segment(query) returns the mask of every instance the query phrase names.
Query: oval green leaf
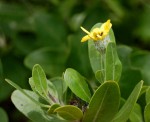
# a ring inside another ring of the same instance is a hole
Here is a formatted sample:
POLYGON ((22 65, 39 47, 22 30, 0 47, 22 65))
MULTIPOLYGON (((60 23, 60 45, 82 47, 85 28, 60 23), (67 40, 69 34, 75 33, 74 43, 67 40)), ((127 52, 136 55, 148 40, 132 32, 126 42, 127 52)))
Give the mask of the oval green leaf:
MULTIPOLYGON (((35 122, 65 122, 59 119, 55 116, 51 116, 45 113, 47 112, 42 110, 44 109, 40 108, 42 107, 38 105, 34 102, 28 97, 18 90, 15 90, 12 94, 11 99, 16 108, 21 112, 27 117, 31 120, 35 122)), ((28 90, 24 90, 25 93, 29 95, 28 96, 32 97, 32 99, 34 99, 36 101, 40 102, 39 100, 39 96, 33 92, 28 90)))
POLYGON ((46 47, 44 48, 43 48, 36 50, 28 55, 27 56, 24 61, 26 66, 31 69, 32 69, 33 65, 36 64, 40 64, 44 70, 46 74, 50 75, 51 76, 57 76, 62 74, 62 73, 65 69, 65 65, 68 55, 68 50, 65 49, 67 48, 63 48, 61 47, 56 49, 46 47))
POLYGON ((96 70, 95 76, 97 80, 101 83, 105 82, 104 81, 104 76, 103 71, 99 70, 97 72, 96 70))
POLYGON ((49 80, 54 84, 54 85, 58 93, 58 97, 61 103, 62 101, 63 103, 64 95, 65 91, 66 93, 67 87, 67 86, 63 78, 61 77, 55 77, 49 80))
POLYGON ((105 67, 106 65, 105 74, 106 75, 105 78, 107 79, 105 79, 106 81, 111 80, 116 81, 118 82, 120 78, 122 69, 122 65, 118 57, 115 43, 113 42, 109 42, 111 43, 108 43, 106 50, 106 54, 105 67))
POLYGON ((64 105, 66 106, 59 107, 54 110, 54 112, 57 112, 58 114, 58 115, 67 120, 81 120, 82 116, 83 118, 83 113, 82 112, 78 107, 71 105, 64 105))
POLYGON ((56 108, 60 107, 60 104, 54 104, 49 108, 48 113, 49 114, 53 114, 56 108))
POLYGON ((135 104, 139 96, 141 89, 142 89, 143 81, 140 81, 135 87, 131 94, 125 103, 119 111, 115 117, 112 122, 126 122, 128 119, 132 110, 133 110, 135 104))
POLYGON ((119 107, 120 98, 120 94, 119 87, 117 83, 113 81, 108 81, 104 83, 95 91, 95 92, 91 99, 90 104, 89 102, 89 107, 85 113, 84 117, 83 118, 83 122, 110 122, 113 118, 117 112, 119 107))
POLYGON ((35 88, 39 94, 45 98, 47 98, 48 92, 48 86, 46 76, 42 68, 39 64, 35 64, 37 65, 34 65, 32 72, 32 77, 34 82, 35 88))
POLYGON ((76 71, 73 69, 70 68, 66 69, 66 70, 64 74, 64 79, 66 83, 71 90, 75 95, 79 97, 83 100, 87 102, 89 102, 91 97, 90 91, 88 87, 88 84, 86 82, 84 77, 82 76, 76 71))

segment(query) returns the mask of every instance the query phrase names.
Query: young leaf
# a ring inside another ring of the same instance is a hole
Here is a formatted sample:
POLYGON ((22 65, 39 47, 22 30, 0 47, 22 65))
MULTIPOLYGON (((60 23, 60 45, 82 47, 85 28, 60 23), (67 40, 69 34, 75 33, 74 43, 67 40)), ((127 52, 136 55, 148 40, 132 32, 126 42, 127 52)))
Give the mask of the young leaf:
POLYGON ((106 50, 106 58, 105 65, 106 67, 105 72, 105 76, 106 74, 105 79, 106 81, 111 80, 116 81, 118 82, 120 78, 122 69, 122 66, 117 54, 116 46, 114 42, 109 42, 111 43, 108 43, 106 50))
POLYGON ((71 105, 64 105, 66 106, 59 107, 54 110, 54 112, 57 112, 58 114, 58 115, 67 120, 81 120, 82 116, 83 118, 83 113, 82 112, 78 107, 71 105))
POLYGON ((99 70, 97 70, 97 72, 95 74, 96 79, 101 83, 105 82, 104 81, 104 76, 103 71, 99 70))
POLYGON ((32 77, 30 78, 29 79, 29 83, 32 90, 36 93, 37 91, 32 77))
POLYGON ((60 105, 58 104, 55 104, 51 105, 51 106, 48 111, 48 114, 53 114, 56 108, 60 107, 60 105))
MULTIPOLYGON (((44 112, 42 108, 35 103, 25 95, 20 92, 19 90, 15 90, 12 94, 11 98, 13 103, 17 109, 21 112, 27 117, 33 121, 36 122, 65 122, 63 121, 62 121, 54 116, 49 116, 51 115, 46 114, 46 112, 44 112)), ((24 92, 34 99, 39 102, 38 99, 39 101, 39 96, 33 92, 28 90, 24 90, 24 92)))
POLYGON ((32 77, 34 82, 35 88, 39 94, 45 98, 47 98, 48 92, 48 86, 46 76, 41 66, 37 64, 35 65, 34 66, 32 72, 32 77))
POLYGON ((89 107, 85 113, 84 117, 83 118, 83 122, 110 122, 113 118, 117 112, 119 107, 120 95, 119 87, 117 83, 113 81, 108 81, 104 83, 95 91, 95 92, 91 99, 90 104, 89 102, 89 107))
MULTIPOLYGON (((55 103, 59 103, 58 95, 57 91, 55 87, 51 81, 47 80, 48 86, 48 98, 49 98, 48 102, 52 104, 55 103)), ((33 91, 43 98, 43 96, 41 96, 35 86, 35 84, 32 77, 30 78, 29 79, 29 83, 33 91)))
POLYGON ((62 102, 64 98, 63 95, 64 97, 64 93, 67 89, 67 86, 63 78, 61 77, 55 77, 49 80, 55 85, 53 86, 55 86, 58 93, 58 95, 60 102, 62 102))
POLYGON ((145 122, 150 122, 150 103, 148 103, 145 108, 144 112, 144 116, 145 122))
POLYGON ((112 122, 126 122, 128 119, 132 110, 133 110, 135 104, 139 96, 141 89, 142 89, 143 81, 140 81, 135 87, 131 94, 124 105, 123 106, 119 111, 115 117, 112 122))
POLYGON ((71 90, 75 95, 79 97, 83 100, 87 102, 91 101, 90 100, 90 96, 91 97, 90 91, 84 77, 82 76, 76 71, 73 69, 70 68, 66 69, 66 70, 64 74, 64 79, 66 83, 71 90))
POLYGON ((50 103, 53 103, 51 104, 55 103, 59 103, 59 100, 57 90, 55 86, 51 81, 47 80, 48 84, 48 95, 50 103))

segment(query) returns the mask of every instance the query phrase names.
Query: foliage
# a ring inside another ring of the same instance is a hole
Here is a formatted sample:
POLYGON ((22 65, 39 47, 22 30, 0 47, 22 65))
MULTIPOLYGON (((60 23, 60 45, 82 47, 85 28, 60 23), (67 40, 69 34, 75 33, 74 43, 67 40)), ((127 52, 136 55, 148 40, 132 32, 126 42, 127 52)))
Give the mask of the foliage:
MULTIPOLYGON (((62 72, 64 72, 66 68, 71 67, 85 76, 85 81, 87 85, 95 90, 104 80, 101 70, 97 70, 100 65, 99 61, 96 65, 92 63, 92 60, 97 61, 90 56, 93 56, 99 58, 99 54, 89 52, 90 58, 89 62, 87 49, 92 45, 88 44, 80 44, 79 39, 80 41, 82 35, 79 28, 81 25, 89 29, 93 24, 100 21, 103 22, 108 18, 112 19, 113 28, 117 42, 117 44, 124 44, 117 46, 117 50, 118 56, 122 63, 122 73, 121 78, 117 80, 120 88, 121 96, 125 99, 127 99, 136 85, 141 79, 144 80, 144 85, 150 85, 149 63, 150 57, 150 52, 145 50, 150 49, 150 37, 149 32, 150 20, 149 11, 150 13, 149 1, 143 0, 144 1, 136 0, 125 1, 113 0, 115 1, 107 0, 75 0, 77 1, 71 0, 43 0, 1 0, 0 3, 0 105, 8 114, 9 118, 13 121, 22 121, 23 116, 17 112, 10 102, 9 98, 13 88, 4 82, 4 78, 12 79, 18 85, 25 89, 30 89, 28 82, 28 78, 31 77, 31 70, 35 64, 40 64, 45 72, 47 77, 51 82, 47 81, 50 88, 49 91, 52 87, 51 93, 54 94, 66 104, 69 100, 65 99, 74 96, 72 95, 63 97, 68 86, 62 82, 64 78, 61 78, 62 72), (14 111, 13 114, 8 107, 8 103, 14 111), (90 66, 90 62, 92 66, 92 70, 90 66)), ((145 109, 145 105, 148 105, 143 97, 139 97, 139 102, 138 107, 133 109, 135 112, 130 112, 134 115, 145 109), (144 101, 146 103, 140 103, 140 101, 144 101)), ((90 88, 90 99, 93 94, 93 90, 90 88)), ((132 116, 129 120, 137 120, 132 116)), ((146 90, 145 92, 142 87, 143 93, 144 97, 146 90)), ((30 79, 29 83, 32 84, 32 79, 30 79)), ((90 40, 88 43, 92 43, 90 40)))
MULTIPOLYGON (((135 87, 130 95, 127 100, 122 101, 120 92, 120 88, 118 83, 121 76, 122 65, 118 57, 115 39, 112 29, 106 38, 109 40, 106 45, 102 45, 102 43, 99 45, 101 49, 97 48, 97 42, 91 43, 92 39, 88 42, 89 52, 89 57, 91 60, 91 67, 100 66, 96 68, 98 69, 93 68, 94 74, 100 78, 100 83, 95 90, 84 76, 83 76, 75 70, 71 68, 66 69, 63 76, 59 82, 63 82, 58 85, 62 85, 62 89, 57 89, 54 82, 56 82, 57 78, 53 78, 53 82, 47 79, 45 72, 39 64, 35 64, 32 70, 32 76, 29 80, 29 83, 33 91, 23 89, 19 86, 10 80, 6 79, 6 81, 17 89, 13 93, 11 97, 12 101, 16 108, 33 121, 44 121, 48 122, 59 121, 65 121, 72 122, 70 121, 93 122, 122 122, 139 120, 143 120, 139 105, 137 102, 141 92, 146 94, 146 104, 144 112, 144 117, 145 121, 149 121, 149 93, 150 89, 147 85, 147 89, 142 92, 143 82, 144 81, 140 81, 135 87), (100 70, 101 75, 97 74, 100 70)), ((101 23, 95 25, 92 29, 101 26, 101 23)), ((106 41, 105 39, 100 41, 106 41)))

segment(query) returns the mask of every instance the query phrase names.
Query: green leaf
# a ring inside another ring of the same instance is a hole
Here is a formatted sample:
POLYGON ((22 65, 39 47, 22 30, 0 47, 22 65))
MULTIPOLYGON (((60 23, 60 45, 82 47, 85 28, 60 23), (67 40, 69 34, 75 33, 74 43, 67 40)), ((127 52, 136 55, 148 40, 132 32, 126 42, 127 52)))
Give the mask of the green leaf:
POLYGON ((40 103, 31 97, 29 96, 31 95, 29 95, 19 86, 10 80, 9 79, 5 79, 6 83, 7 82, 15 88, 21 92, 24 96, 28 97, 28 99, 29 99, 36 104, 42 107, 50 108, 49 107, 49 105, 45 105, 41 103, 40 103))
POLYGON ((42 68, 39 64, 35 64, 37 65, 34 65, 32 72, 32 77, 34 82, 35 88, 39 94, 45 98, 47 98, 48 94, 48 86, 46 76, 42 68))
POLYGON ((105 75, 106 79, 105 79, 106 81, 111 80, 116 81, 118 82, 120 78, 122 69, 122 65, 118 57, 115 43, 113 42, 109 42, 106 49, 106 60, 105 64, 106 68, 105 75))
POLYGON ((58 93, 56 87, 55 86, 51 81, 47 80, 48 84, 48 95, 50 99, 48 100, 52 101, 49 103, 59 103, 58 93))
POLYGON ((149 103, 145 106, 144 115, 145 122, 150 122, 150 103, 149 103))
POLYGON ((65 46, 65 43, 64 43, 67 38, 66 39, 67 35, 66 36, 67 32, 66 28, 63 23, 62 18, 61 18, 55 14, 51 14, 51 13, 39 10, 37 11, 35 11, 33 15, 33 20, 35 28, 35 31, 37 35, 37 39, 38 39, 37 45, 41 47, 48 47, 46 46, 53 48, 57 47, 62 48, 60 47, 65 46))
MULTIPOLYGON (((55 103, 59 103, 58 95, 57 91, 55 87, 51 81, 47 80, 48 86, 48 98, 49 98, 48 102, 52 104, 55 103)), ((31 87, 31 88, 35 93, 41 97, 41 96, 35 86, 35 84, 32 77, 30 78, 29 79, 29 83, 31 87)), ((43 98, 43 97, 42 96, 42 98, 43 98)))
POLYGON ((139 96, 141 89, 142 89, 143 81, 140 81, 135 87, 131 94, 124 105, 123 106, 119 111, 115 117, 112 122, 126 122, 128 119, 132 110, 133 110, 135 104, 139 96))
POLYGON ((146 93, 146 92, 150 87, 148 86, 143 86, 140 93, 139 97, 145 93, 146 93))
POLYGON ((56 108, 60 107, 60 104, 55 104, 51 105, 51 106, 48 111, 48 114, 53 114, 56 108))
POLYGON ((82 116, 83 118, 83 113, 82 112, 78 107, 70 105, 66 105, 61 107, 56 108, 54 112, 57 112, 59 115, 60 116, 65 119, 68 120, 81 120, 82 116))
POLYGON ((132 112, 131 113, 129 117, 129 120, 132 122, 143 122, 143 119, 142 112, 141 108, 139 104, 135 104, 135 105, 132 112))
POLYGON ((145 51, 137 50, 139 51, 134 51, 130 57, 131 59, 132 68, 133 67, 140 70, 141 74, 142 74, 142 78, 144 81, 145 85, 150 85, 150 71, 149 73, 150 65, 150 52, 146 51, 145 51))
POLYGON ((35 85, 35 84, 32 77, 30 78, 29 79, 29 83, 32 90, 36 93, 37 91, 35 85))
POLYGON ((65 64, 68 56, 68 52, 66 51, 69 51, 63 48, 62 50, 61 46, 59 49, 55 48, 56 49, 50 48, 44 47, 46 48, 43 48, 36 50, 28 55, 26 57, 24 61, 26 66, 31 69, 32 69, 32 67, 36 64, 40 64, 44 70, 46 74, 50 75, 51 76, 57 76, 62 74, 62 73, 65 69, 65 64))
MULTIPOLYGON (((36 122, 44 122, 42 121, 47 122, 64 122, 60 120, 54 116, 51 116, 46 113, 43 109, 32 101, 28 97, 18 90, 15 90, 12 94, 11 98, 13 103, 17 109, 21 112, 27 117, 33 121, 36 122)), ((24 92, 37 101, 39 100, 39 96, 33 92, 28 90, 24 90, 24 92)))
POLYGON ((102 67, 101 61, 102 59, 102 55, 100 55, 100 54, 96 49, 93 41, 91 40, 89 40, 88 43, 89 57, 92 69, 94 73, 98 71, 99 70, 103 70, 102 67))
POLYGON ((97 70, 97 72, 95 74, 96 79, 101 83, 105 82, 104 81, 104 76, 103 71, 99 70, 97 70))
POLYGON ((146 104, 149 104, 150 102, 150 87, 149 87, 146 92, 146 104))
POLYGON ((90 96, 91 97, 90 91, 88 87, 88 84, 86 82, 84 77, 82 76, 76 71, 73 69, 70 68, 66 69, 66 70, 64 74, 64 79, 66 83, 71 90, 75 95, 79 97, 83 100, 87 102, 91 101, 90 100, 90 96))
POLYGON ((61 103, 62 101, 63 103, 64 95, 65 91, 67 90, 67 86, 63 78, 59 77, 55 77, 49 80, 54 84, 54 85, 58 93, 58 97, 61 103))
POLYGON ((97 89, 92 97, 86 112, 85 113, 84 117, 83 118, 83 122, 110 122, 113 118, 117 112, 119 107, 120 98, 120 94, 119 87, 117 83, 113 81, 107 81, 104 83, 97 89))
POLYGON ((8 117, 6 112, 4 112, 6 111, 1 108, 0 109, 0 113, 1 117, 0 118, 0 122, 8 122, 8 117))
POLYGON ((139 81, 141 79, 143 79, 141 73, 140 69, 138 69, 132 66, 131 64, 131 60, 130 58, 132 53, 134 52, 132 48, 124 45, 120 45, 120 47, 119 45, 117 49, 118 51, 118 55, 122 63, 122 74, 123 74, 120 80, 119 84, 121 92, 121 96, 126 99, 127 99, 136 85, 139 81), (126 82, 129 81, 131 82, 126 82))
MULTIPOLYGON (((93 40, 89 40, 88 43, 88 45, 89 57, 92 69, 94 73, 98 70, 103 70, 102 64, 101 63, 102 59, 102 55, 99 53, 95 47, 93 40)), ((96 24, 92 27, 91 32, 92 30, 93 29, 97 27, 99 28, 100 27, 102 23, 98 23, 96 24)))

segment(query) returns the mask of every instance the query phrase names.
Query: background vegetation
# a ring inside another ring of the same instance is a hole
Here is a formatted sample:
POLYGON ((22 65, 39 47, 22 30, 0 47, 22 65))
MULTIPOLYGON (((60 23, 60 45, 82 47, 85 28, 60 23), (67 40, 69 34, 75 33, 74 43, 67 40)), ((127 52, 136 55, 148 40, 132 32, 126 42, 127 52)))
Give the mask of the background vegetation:
MULTIPOLYGON (((4 119, 9 118, 9 121, 20 121, 25 122, 29 121, 20 113, 15 109, 10 100, 11 93, 14 89, 11 86, 4 82, 4 78, 8 78, 14 81, 23 88, 29 89, 28 79, 31 75, 31 70, 34 64, 39 63, 43 68, 49 78, 56 76, 61 76, 67 67, 70 67, 75 69, 92 81, 96 81, 92 72, 89 62, 87 47, 87 43, 80 43, 81 38, 84 34, 80 28, 81 25, 89 30, 95 23, 104 22, 109 18, 111 19, 113 25, 113 29, 118 47, 118 51, 119 57, 123 64, 122 76, 120 80, 120 86, 122 91, 122 95, 126 100, 136 83, 143 79, 145 85, 150 85, 150 34, 150 4, 149 0, 125 0, 127 1, 119 0, 1 0, 0 3, 0 108, 0 113, 4 114, 4 119)), ((141 97, 138 102, 142 105, 146 104, 141 97)))

